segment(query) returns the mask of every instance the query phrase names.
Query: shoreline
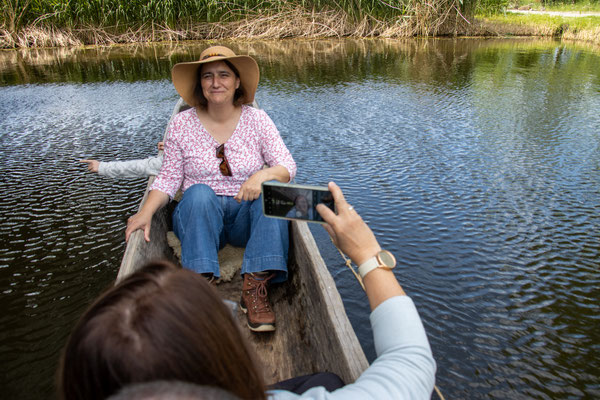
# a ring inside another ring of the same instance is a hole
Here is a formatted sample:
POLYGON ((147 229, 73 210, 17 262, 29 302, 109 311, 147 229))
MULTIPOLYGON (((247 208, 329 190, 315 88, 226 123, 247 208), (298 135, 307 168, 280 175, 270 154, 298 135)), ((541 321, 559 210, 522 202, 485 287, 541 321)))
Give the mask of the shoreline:
POLYGON ((544 15, 564 17, 570 18, 591 17, 600 17, 600 12, 573 11, 548 11, 530 10, 508 9, 505 11, 509 13, 529 15, 544 15))
MULTIPOLYGON (((63 28, 30 25, 21 29, 19 33, 10 32, 4 28, 0 28, 0 49, 14 49, 57 47, 106 46, 120 44, 191 41, 196 40, 262 40, 350 38, 364 39, 373 38, 391 39, 449 37, 509 38, 514 37, 551 37, 559 39, 586 42, 600 46, 600 17, 588 17, 596 19, 589 28, 578 26, 571 22, 570 17, 554 16, 545 12, 545 20, 539 20, 540 16, 530 17, 521 11, 507 10, 510 15, 479 16, 468 19, 461 15, 452 21, 448 18, 442 19, 433 26, 419 26, 411 18, 401 17, 395 22, 388 22, 373 20, 350 21, 341 13, 324 13, 308 15, 295 13, 274 18, 256 18, 224 23, 205 23, 185 26, 174 29, 157 24, 144 24, 140 26, 99 28, 95 27, 63 28)), ((583 17, 572 17, 579 20, 583 17)))

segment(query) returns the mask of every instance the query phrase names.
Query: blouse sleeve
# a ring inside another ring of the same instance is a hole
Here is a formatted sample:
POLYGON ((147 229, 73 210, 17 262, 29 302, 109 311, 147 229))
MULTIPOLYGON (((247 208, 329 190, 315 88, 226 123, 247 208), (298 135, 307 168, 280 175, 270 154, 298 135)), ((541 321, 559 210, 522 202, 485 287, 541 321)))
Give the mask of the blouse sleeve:
POLYGON ((183 181, 183 154, 181 146, 181 139, 179 133, 179 128, 178 119, 174 117, 169 126, 164 145, 164 153, 162 165, 160 171, 150 189, 153 190, 158 190, 167 194, 171 198, 173 198, 181 186, 183 181))
POLYGON ((268 115, 263 110, 259 110, 258 115, 259 132, 261 136, 261 149, 263 157, 269 167, 280 165, 284 167, 288 170, 290 177, 290 181, 292 181, 296 175, 297 167, 295 162, 291 154, 282 139, 274 123, 268 115))
POLYGON ((300 396, 284 391, 272 391, 269 400, 362 400, 366 399, 381 400, 429 400, 434 389, 436 366, 424 328, 413 302, 408 296, 396 296, 385 301, 372 312, 370 318, 373 331, 377 358, 361 375, 356 381, 332 392, 327 392, 324 387, 311 388, 300 396))

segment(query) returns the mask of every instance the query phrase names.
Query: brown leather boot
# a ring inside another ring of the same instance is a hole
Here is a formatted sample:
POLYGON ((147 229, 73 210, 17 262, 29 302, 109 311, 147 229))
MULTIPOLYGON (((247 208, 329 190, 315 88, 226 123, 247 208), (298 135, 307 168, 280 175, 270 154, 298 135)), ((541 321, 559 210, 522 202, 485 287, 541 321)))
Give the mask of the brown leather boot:
POLYGON ((247 316, 247 325, 252 331, 260 332, 275 331, 275 315, 269 303, 267 289, 268 281, 276 275, 272 274, 262 277, 247 272, 244 276, 240 306, 242 310, 247 316))

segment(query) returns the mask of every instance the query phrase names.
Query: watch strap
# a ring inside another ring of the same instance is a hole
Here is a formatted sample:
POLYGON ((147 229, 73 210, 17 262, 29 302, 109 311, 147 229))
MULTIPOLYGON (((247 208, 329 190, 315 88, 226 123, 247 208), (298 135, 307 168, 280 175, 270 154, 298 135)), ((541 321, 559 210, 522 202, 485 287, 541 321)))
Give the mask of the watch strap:
POLYGON ((363 278, 370 272, 376 268, 380 266, 380 264, 376 256, 369 259, 363 263, 358 267, 358 272, 362 279, 363 278))

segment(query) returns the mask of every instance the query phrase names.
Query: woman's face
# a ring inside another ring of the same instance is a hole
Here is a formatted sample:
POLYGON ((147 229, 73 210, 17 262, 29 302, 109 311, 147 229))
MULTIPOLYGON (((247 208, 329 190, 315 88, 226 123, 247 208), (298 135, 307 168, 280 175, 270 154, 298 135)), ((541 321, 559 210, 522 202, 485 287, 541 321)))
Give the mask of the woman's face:
POLYGON ((232 104, 235 92, 240 85, 240 80, 226 63, 222 61, 217 61, 203 64, 201 68, 201 85, 204 95, 207 100, 209 105, 228 104, 232 104))
POLYGON ((303 196, 299 196, 296 200, 296 208, 297 210, 303 212, 301 213, 306 213, 308 210, 308 204, 307 199, 303 196))

